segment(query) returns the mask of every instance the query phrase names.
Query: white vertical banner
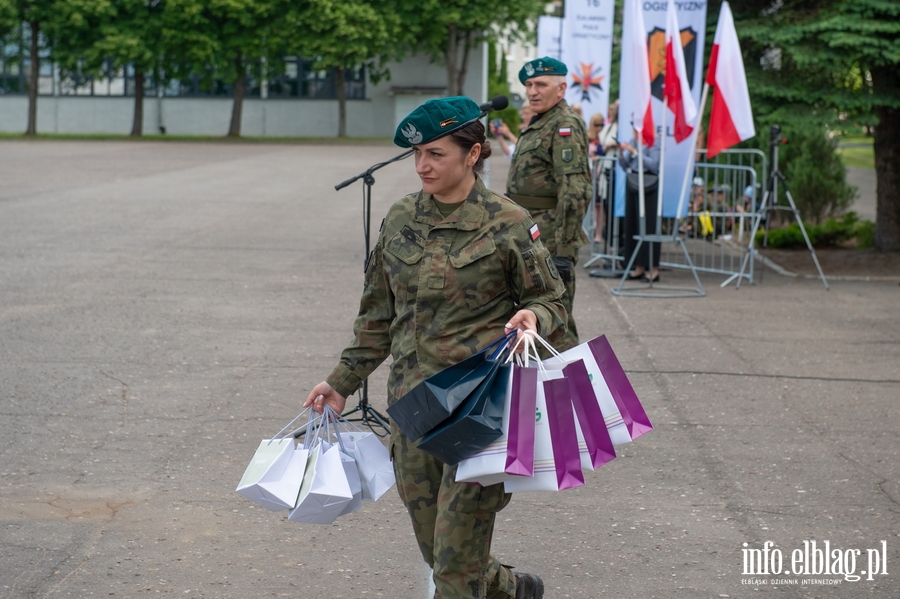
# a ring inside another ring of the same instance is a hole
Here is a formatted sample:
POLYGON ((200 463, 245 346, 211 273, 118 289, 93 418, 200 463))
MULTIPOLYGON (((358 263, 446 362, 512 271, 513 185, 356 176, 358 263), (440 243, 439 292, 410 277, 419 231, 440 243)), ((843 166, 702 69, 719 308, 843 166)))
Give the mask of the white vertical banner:
POLYGON ((537 57, 542 57, 546 56, 560 60, 562 52, 561 35, 562 37, 562 18, 553 16, 540 16, 538 21, 537 44, 537 57))
POLYGON ((561 60, 566 64, 568 70, 566 99, 569 105, 580 104, 586 126, 594 114, 601 113, 606 118, 608 114, 610 71, 611 66, 615 0, 570 0, 565 3, 565 12, 563 27, 563 51, 561 60))
MULTIPOLYGON (((630 3, 640 1, 645 25, 651 76, 652 107, 657 136, 666 133, 665 150, 663 200, 663 216, 674 217, 677 210, 685 170, 693 167, 692 150, 702 115, 698 116, 692 124, 694 128, 692 134, 680 143, 676 143, 674 136, 674 113, 667 109, 663 112, 662 90, 665 73, 665 34, 667 1, 658 1, 625 0, 630 3)), ((691 94, 698 106, 703 82, 703 63, 707 5, 705 1, 690 2, 676 2, 677 16, 691 94)), ((633 114, 636 109, 632 83, 624 68, 620 75, 620 101, 618 137, 620 141, 627 142, 633 138, 631 123, 633 114)), ((624 184, 616 184, 616 216, 624 215, 624 184)), ((625 48, 629 47, 630 39, 623 39, 623 66, 625 48)), ((629 35, 629 28, 623 25, 623 38, 629 35)), ((624 174, 619 168, 618 181, 624 181, 624 174)))

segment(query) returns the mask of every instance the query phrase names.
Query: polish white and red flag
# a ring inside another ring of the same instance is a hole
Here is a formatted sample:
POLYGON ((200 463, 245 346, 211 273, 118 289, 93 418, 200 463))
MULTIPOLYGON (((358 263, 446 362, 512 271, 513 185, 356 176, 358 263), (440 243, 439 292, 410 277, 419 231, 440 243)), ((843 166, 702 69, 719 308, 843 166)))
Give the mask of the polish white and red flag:
POLYGON ((640 135, 645 145, 654 146, 655 135, 651 99, 651 86, 650 67, 647 44, 647 33, 639 0, 626 0, 626 5, 628 12, 626 20, 628 29, 627 33, 623 31, 623 39, 628 40, 627 45, 623 50, 623 67, 626 73, 631 73, 635 111, 633 117, 633 127, 640 135))
POLYGON ((723 150, 728 148, 755 135, 748 87, 740 48, 729 3, 724 1, 721 7, 706 81, 714 90, 707 143, 708 157, 713 157, 723 150))
POLYGON ((674 130, 675 141, 679 143, 691 135, 693 128, 692 124, 697 116, 697 108, 692 95, 688 77, 679 27, 676 12, 675 2, 669 1, 667 6, 666 25, 666 69, 664 81, 664 96, 667 101, 667 106, 675 115, 674 130))

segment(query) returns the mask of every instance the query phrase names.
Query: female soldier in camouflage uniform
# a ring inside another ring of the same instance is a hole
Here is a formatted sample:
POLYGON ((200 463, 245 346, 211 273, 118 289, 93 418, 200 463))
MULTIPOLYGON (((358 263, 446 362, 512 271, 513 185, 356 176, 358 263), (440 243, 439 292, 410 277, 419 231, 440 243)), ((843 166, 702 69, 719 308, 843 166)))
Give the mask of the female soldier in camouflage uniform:
MULTIPOLYGON (((565 289, 537 228, 526 211, 509 200, 486 189, 477 175, 490 153, 478 105, 466 97, 427 101, 400 123, 394 140, 397 145, 413 148, 422 190, 400 200, 390 208, 368 263, 360 311, 354 325, 354 340, 343 352, 339 363, 327 379, 312 390, 305 403, 321 411, 325 401, 341 413, 347 398, 389 354, 393 359, 388 385, 388 403, 393 403, 425 378, 468 357, 510 329, 532 329, 553 340, 565 333, 566 312, 560 301, 565 289)), ((448 466, 422 451, 393 424, 391 450, 399 492, 411 516, 417 541, 425 561, 434 569, 435 598, 541 598, 544 585, 537 576, 512 572, 489 553, 495 516, 511 500, 501 484, 487 487, 455 482, 456 466, 448 466)))

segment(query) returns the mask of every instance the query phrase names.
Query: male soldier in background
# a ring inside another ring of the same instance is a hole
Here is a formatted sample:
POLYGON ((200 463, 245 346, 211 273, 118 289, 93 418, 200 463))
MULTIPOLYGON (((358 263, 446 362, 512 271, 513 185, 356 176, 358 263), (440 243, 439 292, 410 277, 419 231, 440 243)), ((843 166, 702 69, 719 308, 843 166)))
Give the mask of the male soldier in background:
POLYGON ((591 196, 591 182, 588 160, 588 141, 583 121, 570 109, 565 100, 567 68, 564 63, 552 58, 544 57, 526 63, 519 73, 519 79, 525 86, 528 103, 536 114, 520 135, 510 169, 506 195, 531 213, 542 234, 542 240, 549 251, 568 292, 563 300, 568 316, 568 330, 565 336, 553 345, 561 352, 579 344, 572 308, 575 290, 575 267, 578 251, 588 241, 582 229, 582 224, 591 196))

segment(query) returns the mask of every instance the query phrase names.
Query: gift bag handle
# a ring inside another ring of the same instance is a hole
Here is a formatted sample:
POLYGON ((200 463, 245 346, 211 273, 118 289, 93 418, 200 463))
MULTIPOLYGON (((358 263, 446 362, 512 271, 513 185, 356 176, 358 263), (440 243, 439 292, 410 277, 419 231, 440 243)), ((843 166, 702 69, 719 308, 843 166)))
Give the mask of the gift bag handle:
POLYGON ((495 360, 501 357, 505 352, 510 351, 509 346, 513 339, 517 335, 517 331, 514 330, 507 333, 503 336, 497 339, 485 347, 485 352, 495 346, 498 346, 489 354, 489 359, 495 360))
MULTIPOLYGON (((309 431, 310 426, 310 421, 315 422, 319 420, 322 416, 316 416, 313 418, 311 413, 307 423, 292 431, 284 435, 283 439, 289 437, 298 438, 305 434, 309 431)), ((304 409, 301 415, 312 409, 311 407, 304 409)))
POLYGON ((558 358, 562 355, 544 339, 540 335, 535 332, 530 330, 526 330, 525 333, 532 337, 540 343, 544 348, 548 350, 552 357, 558 358))
POLYGON ((529 333, 533 333, 529 330, 526 330, 522 337, 516 340, 515 344, 509 349, 509 355, 505 361, 507 363, 512 362, 515 356, 516 365, 528 367, 529 365, 529 347, 533 347, 533 341, 532 341, 529 333), (524 343, 524 350, 521 356, 515 352, 524 343))
POLYGON ((321 422, 325 419, 324 415, 316 416, 314 419, 311 414, 306 424, 304 438, 304 448, 309 449, 315 447, 322 439, 323 423, 321 422))
POLYGON ((269 444, 270 443, 275 440, 280 438, 282 439, 293 435, 293 432, 282 436, 281 437, 282 433, 290 427, 299 419, 311 409, 311 407, 307 407, 302 411, 269 440, 269 444))
POLYGON ((333 419, 336 428, 339 427, 343 428, 347 432, 356 432, 363 433, 364 431, 355 425, 341 414, 335 411, 334 412, 335 416, 333 419))
MULTIPOLYGON (((537 351, 537 347, 534 341, 535 338, 539 339, 546 344, 540 336, 535 332, 527 329, 523 338, 525 341, 525 348, 522 355, 522 365, 525 367, 530 367, 532 358, 538 370, 542 372, 546 372, 546 368, 539 356, 537 351)), ((553 353, 557 351, 548 345, 547 346, 553 353)))
POLYGON ((324 411, 326 434, 326 438, 330 441, 332 436, 337 440, 341 453, 347 454, 343 441, 337 431, 337 419, 341 417, 327 402, 324 407, 324 411))

